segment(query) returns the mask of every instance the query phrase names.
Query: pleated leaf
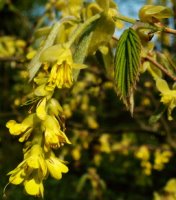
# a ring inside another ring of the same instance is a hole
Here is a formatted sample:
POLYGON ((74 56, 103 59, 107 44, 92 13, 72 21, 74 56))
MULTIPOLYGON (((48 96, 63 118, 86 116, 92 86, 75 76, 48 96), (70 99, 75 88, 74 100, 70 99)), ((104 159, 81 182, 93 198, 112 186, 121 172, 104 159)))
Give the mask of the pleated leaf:
POLYGON ((115 83, 117 90, 118 96, 119 94, 129 111, 130 109, 131 114, 133 114, 134 101, 133 96, 136 83, 137 79, 138 79, 140 63, 141 43, 139 38, 136 32, 132 28, 128 28, 130 29, 125 30, 121 36, 118 43, 116 50, 115 59, 115 67, 114 71, 115 83))

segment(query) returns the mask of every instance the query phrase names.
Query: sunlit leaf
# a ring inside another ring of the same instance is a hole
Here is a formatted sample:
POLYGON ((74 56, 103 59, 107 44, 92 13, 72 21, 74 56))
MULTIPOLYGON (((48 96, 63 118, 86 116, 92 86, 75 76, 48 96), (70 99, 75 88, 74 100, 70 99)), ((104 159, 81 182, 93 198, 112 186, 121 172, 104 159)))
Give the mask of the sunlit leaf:
POLYGON ((90 42, 89 51, 90 54, 95 53, 96 50, 101 46, 107 44, 110 40, 114 32, 115 28, 115 24, 113 20, 108 15, 102 14, 101 18, 96 22, 96 27, 92 35, 91 44, 90 42))
POLYGON ((132 114, 133 110, 134 102, 133 96, 133 93, 139 73, 140 61, 141 43, 139 38, 135 31, 131 28, 127 29, 127 31, 126 29, 120 38, 117 46, 115 60, 115 71, 114 75, 115 79, 115 84, 117 88, 117 93, 122 97, 123 101, 132 114))
MULTIPOLYGON (((73 57, 74 62, 80 64, 84 62, 84 60, 86 57, 88 53, 88 50, 92 35, 92 33, 90 33, 89 31, 85 33, 77 46, 74 54, 73 57)), ((73 71, 73 78, 76 82, 79 73, 80 71, 80 69, 78 69, 74 68, 73 71)))

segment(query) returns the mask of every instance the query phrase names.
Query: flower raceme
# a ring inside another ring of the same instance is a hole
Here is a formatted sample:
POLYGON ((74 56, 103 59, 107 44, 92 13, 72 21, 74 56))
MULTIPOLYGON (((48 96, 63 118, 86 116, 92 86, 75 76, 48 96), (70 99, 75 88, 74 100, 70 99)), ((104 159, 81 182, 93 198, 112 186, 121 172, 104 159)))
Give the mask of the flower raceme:
POLYGON ((16 185, 21 184, 23 184, 26 192, 31 195, 36 196, 41 196, 43 197, 44 190, 43 185, 43 181, 48 175, 49 174, 54 178, 58 180, 62 178, 62 173, 67 173, 68 171, 68 167, 61 160, 56 157, 52 151, 46 154, 45 153, 39 144, 35 144, 31 146, 31 142, 30 145, 26 148, 27 150, 24 155, 24 159, 15 169, 8 173, 9 177, 9 182, 16 185))
POLYGON ((51 148, 58 148, 65 143, 71 144, 69 140, 63 131, 64 123, 62 119, 63 115, 63 110, 61 106, 57 100, 52 97, 51 93, 44 92, 45 88, 39 86, 37 93, 40 100, 38 102, 34 113, 29 115, 20 123, 18 123, 14 120, 10 120, 6 125, 12 135, 20 136, 19 141, 24 142, 25 140, 24 156, 23 160, 15 169, 8 173, 9 177, 9 182, 16 185, 23 184, 26 192, 30 195, 37 196, 43 196, 44 191, 43 182, 48 176, 49 173, 53 178, 58 180, 62 178, 62 173, 68 172, 68 168, 63 161, 56 157, 51 148))

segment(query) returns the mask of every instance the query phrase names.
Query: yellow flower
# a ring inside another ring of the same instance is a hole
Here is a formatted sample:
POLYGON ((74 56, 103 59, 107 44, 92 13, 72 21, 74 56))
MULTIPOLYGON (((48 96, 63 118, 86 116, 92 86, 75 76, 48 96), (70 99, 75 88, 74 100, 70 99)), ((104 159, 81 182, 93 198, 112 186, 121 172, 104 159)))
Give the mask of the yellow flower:
POLYGON ((149 161, 145 161, 145 160, 141 162, 141 166, 143 167, 143 171, 145 175, 151 175, 152 169, 152 165, 149 161))
POLYGON ((69 88, 72 86, 73 82, 73 78, 72 71, 74 68, 78 69, 82 69, 86 67, 86 66, 82 64, 78 64, 73 62, 72 53, 70 49, 65 45, 55 45, 51 47, 50 47, 43 52, 40 58, 41 61, 44 62, 49 62, 56 63, 52 66, 51 71, 48 79, 48 83, 46 89, 52 91, 53 91, 56 86, 59 88, 69 88))
POLYGON ((67 173, 68 171, 68 167, 64 164, 62 160, 58 159, 54 154, 53 152, 49 152, 46 160, 47 165, 50 175, 54 178, 58 180, 62 178, 62 173, 67 173))
POLYGON ((48 147, 56 148, 60 147, 60 146, 64 144, 62 143, 66 143, 70 144, 70 142, 65 134, 61 129, 60 125, 56 118, 53 116, 49 116, 49 115, 45 118, 47 119, 43 121, 42 125, 43 131, 44 129, 45 139, 45 145, 48 147))
POLYGON ((9 128, 9 132, 13 135, 21 135, 21 137, 19 139, 20 142, 22 142, 28 139, 35 125, 36 122, 37 124, 37 118, 35 114, 32 114, 30 115, 21 122, 23 123, 18 123, 14 120, 11 120, 7 122, 6 127, 9 128))
POLYGON ((142 160, 147 161, 150 159, 150 154, 149 150, 146 146, 142 145, 144 146, 141 146, 138 150, 135 155, 138 159, 142 160))
POLYGON ((10 171, 7 175, 10 175, 9 180, 9 182, 16 185, 20 184, 24 181, 24 177, 26 173, 26 171, 24 167, 24 165, 25 161, 21 162, 14 170, 10 171))
POLYGON ((37 174, 37 170, 35 174, 34 172, 31 177, 30 175, 29 179, 26 179, 24 182, 24 186, 25 190, 27 193, 28 194, 33 196, 37 196, 41 197, 39 196, 43 197, 44 190, 43 183, 43 179, 41 179, 37 174))
POLYGON ((25 150, 24 161, 21 162, 15 169, 8 173, 9 176, 10 174, 9 181, 11 183, 17 185, 23 183, 26 191, 28 194, 36 196, 43 196, 43 184, 42 182, 45 177, 46 177, 47 173, 47 165, 44 159, 44 154, 42 149, 40 145, 36 144, 33 145, 33 147, 31 142, 25 150))
POLYGON ((170 179, 169 180, 164 188, 164 192, 165 191, 169 193, 176 193, 176 179, 174 178, 170 179))
POLYGON ((172 111, 176 106, 176 91, 175 89, 171 90, 168 85, 166 81, 160 78, 157 78, 156 81, 156 85, 157 89, 161 92, 161 102, 166 105, 168 106, 168 118, 169 120, 173 120, 172 116, 171 115, 172 111))
POLYGON ((100 151, 107 153, 110 153, 111 151, 110 140, 109 142, 110 139, 109 134, 102 134, 99 140, 101 145, 100 147, 100 151))
POLYGON ((27 147, 27 151, 28 150, 24 155, 24 159, 26 160, 26 165, 27 163, 28 167, 35 169, 40 169, 40 173, 41 173, 43 177, 45 177, 47 173, 47 168, 44 158, 44 154, 42 149, 40 145, 36 144, 34 144, 29 151, 27 147))
POLYGON ((154 162, 154 169, 158 170, 162 170, 164 168, 164 164, 168 163, 169 162, 171 157, 172 157, 172 152, 168 150, 166 150, 162 152, 160 151, 162 150, 156 150, 155 154, 154 157, 155 155, 154 162))

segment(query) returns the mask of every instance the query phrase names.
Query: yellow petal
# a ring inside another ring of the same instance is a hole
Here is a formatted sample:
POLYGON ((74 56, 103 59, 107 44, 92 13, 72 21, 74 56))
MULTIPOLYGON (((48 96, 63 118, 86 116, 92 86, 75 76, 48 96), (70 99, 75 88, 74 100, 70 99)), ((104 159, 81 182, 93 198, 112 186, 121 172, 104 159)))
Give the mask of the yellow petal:
POLYGON ((40 167, 39 164, 38 160, 38 156, 36 155, 37 156, 32 156, 26 160, 27 165, 32 168, 37 169, 40 167))
POLYGON ((23 135, 19 138, 19 142, 23 142, 26 141, 29 137, 33 129, 31 128, 29 128, 26 132, 22 134, 23 135))
POLYGON ((43 159, 39 159, 40 170, 42 174, 42 177, 45 177, 47 174, 47 165, 45 160, 43 159))
POLYGON ((13 127, 12 126, 9 130, 12 135, 20 135, 22 132, 22 125, 17 123, 17 125, 16 123, 13 127))
POLYGON ((6 127, 8 128, 12 127, 15 123, 16 125, 16 121, 14 120, 10 120, 6 123, 6 127))
POLYGON ((24 180, 24 176, 21 175, 24 173, 24 169, 22 169, 20 170, 14 174, 12 174, 9 178, 9 182, 16 185, 21 184, 24 180))
POLYGON ((43 184, 42 182, 38 180, 33 178, 33 179, 26 180, 24 183, 25 190, 29 195, 36 196, 42 196, 43 198, 44 187, 43 189, 43 184))
POLYGON ((38 103, 36 111, 37 116, 42 120, 45 120, 46 118, 47 113, 46 110, 46 104, 47 100, 46 97, 44 98, 38 103))
POLYGON ((68 167, 62 163, 59 159, 55 157, 52 157, 46 160, 48 168, 49 171, 51 176, 56 179, 58 180, 62 178, 62 173, 67 173, 68 171, 68 167))
POLYGON ((6 127, 10 129, 9 130, 10 134, 15 135, 20 135, 21 133, 21 124, 18 124, 15 120, 11 120, 7 122, 6 127))

